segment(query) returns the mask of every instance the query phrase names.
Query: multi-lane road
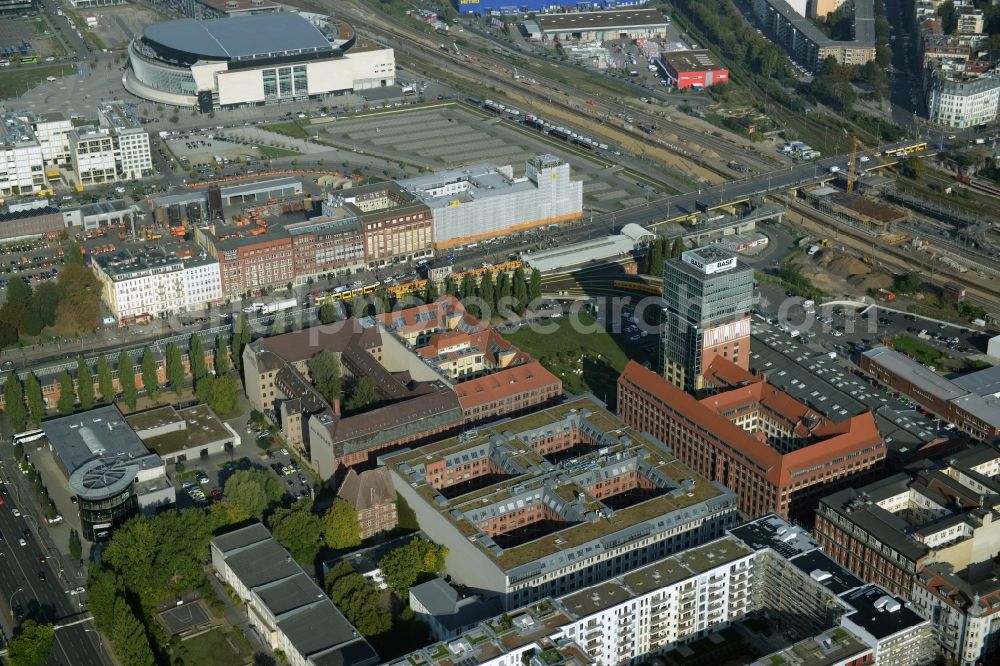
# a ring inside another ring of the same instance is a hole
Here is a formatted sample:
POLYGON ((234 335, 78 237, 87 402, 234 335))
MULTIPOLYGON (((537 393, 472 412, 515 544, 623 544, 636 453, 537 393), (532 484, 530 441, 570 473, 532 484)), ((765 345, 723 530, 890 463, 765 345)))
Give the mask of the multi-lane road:
POLYGON ((39 517, 31 491, 10 455, 9 436, 3 438, 4 451, 0 454, 3 504, 0 509, 0 594, 3 598, 0 622, 8 639, 12 634, 12 629, 25 618, 56 625, 52 663, 64 666, 102 666, 109 664, 88 612, 79 606, 82 596, 75 593, 76 583, 67 582, 60 569, 69 563, 61 561, 67 556, 52 553, 39 538, 39 517))

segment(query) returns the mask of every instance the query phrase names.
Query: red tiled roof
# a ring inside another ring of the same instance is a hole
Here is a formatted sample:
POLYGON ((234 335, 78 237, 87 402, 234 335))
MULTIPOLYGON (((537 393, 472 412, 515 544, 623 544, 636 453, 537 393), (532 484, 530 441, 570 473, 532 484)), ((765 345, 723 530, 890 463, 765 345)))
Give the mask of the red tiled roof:
POLYGON ((754 463, 770 483, 777 485, 790 484, 793 473, 871 446, 885 446, 871 412, 865 412, 812 433, 827 438, 784 455, 728 420, 719 413, 760 398, 764 394, 772 409, 791 417, 800 415, 799 408, 809 409, 793 398, 762 382, 716 395, 701 401, 696 399, 638 363, 631 360, 618 380, 620 384, 631 384, 653 395, 683 414, 705 433, 717 438, 754 463))
POLYGON ((558 384, 561 393, 561 381, 536 360, 526 363, 488 375, 456 384, 455 389, 460 405, 465 410, 500 399, 533 390, 558 384))

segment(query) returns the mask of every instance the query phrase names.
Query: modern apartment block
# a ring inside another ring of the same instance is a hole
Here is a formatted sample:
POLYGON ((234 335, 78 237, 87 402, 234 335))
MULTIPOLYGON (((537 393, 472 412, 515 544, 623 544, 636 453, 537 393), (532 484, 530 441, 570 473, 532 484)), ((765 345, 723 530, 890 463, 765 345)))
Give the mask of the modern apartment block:
POLYGON ((740 266, 735 255, 713 245, 684 252, 680 258, 667 260, 664 264, 663 276, 665 308, 663 312, 660 346, 660 363, 663 376, 674 385, 692 393, 704 389, 703 371, 716 356, 723 356, 743 368, 749 368, 750 326, 749 312, 753 304, 753 270, 748 266, 740 266))
POLYGON ((258 522, 218 536, 211 541, 210 548, 215 574, 243 604, 249 627, 270 650, 283 655, 283 660, 290 666, 368 666, 380 663, 378 655, 308 574, 272 536, 268 529, 258 522))
POLYGON ((124 102, 116 101, 104 104, 99 108, 100 119, 98 125, 85 125, 74 128, 69 135, 69 143, 72 165, 80 184, 85 186, 109 182, 138 180, 152 173, 152 161, 148 134, 135 114, 133 108, 124 102))
POLYGON ((433 241, 436 248, 446 248, 493 238, 526 229, 577 219, 583 215, 582 182, 571 180, 570 164, 552 155, 540 155, 525 162, 525 176, 514 177, 513 167, 479 164, 399 181, 399 185, 414 194, 430 208, 434 224, 433 241))
POLYGON ((852 576, 828 559, 806 533, 773 515, 733 529, 726 536, 666 557, 569 594, 542 600, 481 623, 456 639, 433 645, 390 663, 394 666, 410 664, 437 666, 460 661, 470 666, 563 663, 615 666, 656 662, 661 655, 671 663, 684 663, 685 658, 696 656, 685 647, 747 617, 757 617, 779 630, 794 645, 756 660, 755 665, 860 666, 873 663, 912 666, 926 663, 932 654, 930 625, 901 600, 852 576))
POLYGON ((726 489, 705 479, 673 457, 663 445, 619 420, 594 398, 584 396, 527 416, 488 424, 446 440, 379 457, 388 467, 397 492, 412 507, 425 534, 449 548, 447 568, 453 579, 481 595, 500 598, 506 608, 514 608, 549 597, 573 592, 716 538, 735 523, 735 497, 726 489))
POLYGON ((787 51, 795 61, 811 71, 817 71, 825 60, 832 56, 843 65, 861 65, 875 59, 875 20, 873 0, 853 0, 850 4, 853 15, 852 27, 853 39, 849 41, 838 41, 829 38, 806 17, 805 2, 797 9, 786 0, 753 0, 752 7, 757 20, 764 26, 766 34, 787 51))
POLYGON ((1000 566, 994 562, 986 562, 959 570, 944 562, 929 564, 920 571, 913 588, 911 600, 915 610, 932 621, 938 652, 960 666, 976 666, 995 663, 1000 659, 1000 566))
POLYGON ((931 562, 948 563, 957 572, 1000 555, 1000 483, 995 479, 1000 472, 1000 452, 990 446, 982 445, 953 456, 939 464, 921 463, 909 466, 904 472, 859 488, 847 488, 822 498, 817 510, 815 526, 816 537, 832 557, 859 576, 907 598, 923 566, 931 562))
POLYGON ((878 473, 888 451, 870 411, 835 422, 772 386, 766 379, 752 374, 722 356, 717 356, 705 372, 706 384, 717 392, 699 401, 639 364, 631 361, 618 380, 618 413, 631 427, 648 432, 670 446, 675 455, 700 474, 731 489, 738 496, 740 509, 748 516, 758 516, 772 511, 782 516, 808 522, 819 498, 833 489, 872 480, 878 473))
POLYGON ((123 324, 152 317, 165 317, 175 314, 197 311, 222 302, 222 292, 219 263, 202 252, 200 256, 193 253, 186 257, 151 251, 137 255, 120 253, 96 257, 92 263, 95 275, 102 284, 102 299, 112 314, 123 324))
POLYGON ((907 395, 923 407, 953 424, 960 430, 978 439, 988 441, 1000 435, 1000 399, 992 396, 981 396, 938 374, 914 360, 888 347, 876 347, 862 353, 859 367, 879 382, 907 395))

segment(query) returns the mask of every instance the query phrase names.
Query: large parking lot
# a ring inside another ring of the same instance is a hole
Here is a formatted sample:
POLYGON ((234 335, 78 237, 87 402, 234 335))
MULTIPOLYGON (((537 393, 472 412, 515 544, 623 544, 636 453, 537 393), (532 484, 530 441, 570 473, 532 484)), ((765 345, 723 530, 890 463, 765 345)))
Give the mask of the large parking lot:
POLYGON ((416 164, 430 170, 443 170, 484 162, 513 166, 516 175, 523 174, 524 161, 541 153, 552 153, 569 160, 574 176, 584 182, 584 206, 597 212, 610 211, 638 204, 658 193, 654 189, 624 176, 600 163, 563 148, 558 141, 518 125, 456 105, 410 110, 389 105, 388 109, 354 118, 322 121, 307 127, 310 132, 324 141, 346 149, 375 154, 416 164))
POLYGON ((312 493, 312 481, 292 454, 286 449, 274 448, 267 459, 261 458, 261 451, 255 446, 248 446, 247 442, 254 438, 255 433, 243 438, 244 443, 231 454, 223 453, 184 462, 184 469, 181 473, 173 472, 172 476, 178 488, 177 503, 179 507, 203 505, 221 498, 226 481, 238 470, 255 468, 271 470, 280 480, 287 494, 294 498, 310 497, 312 493))

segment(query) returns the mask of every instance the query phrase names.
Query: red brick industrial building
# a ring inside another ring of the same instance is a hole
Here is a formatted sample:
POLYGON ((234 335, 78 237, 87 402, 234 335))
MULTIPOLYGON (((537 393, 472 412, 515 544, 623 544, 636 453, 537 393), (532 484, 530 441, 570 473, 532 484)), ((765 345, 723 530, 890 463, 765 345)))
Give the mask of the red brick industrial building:
POLYGON ((773 511, 786 518, 809 521, 820 497, 837 488, 875 480, 886 456, 886 446, 869 411, 835 423, 728 360, 717 356, 704 374, 717 393, 699 401, 638 363, 631 362, 618 380, 618 410, 622 419, 633 427, 650 433, 669 445, 680 460, 708 478, 724 484, 738 495, 740 510, 752 517, 773 511))

